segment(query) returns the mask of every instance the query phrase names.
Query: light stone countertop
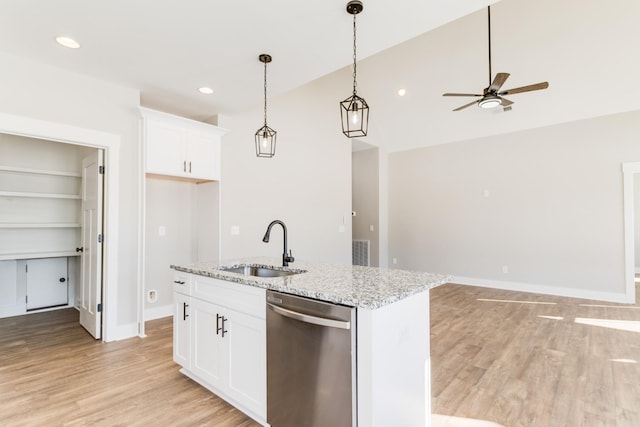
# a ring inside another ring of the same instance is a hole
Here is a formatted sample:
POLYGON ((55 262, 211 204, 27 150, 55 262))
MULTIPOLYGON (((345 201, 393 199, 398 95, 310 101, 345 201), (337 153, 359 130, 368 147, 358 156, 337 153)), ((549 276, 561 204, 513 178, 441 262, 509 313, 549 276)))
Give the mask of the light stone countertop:
POLYGON ((170 265, 173 270, 215 278, 238 283, 349 306, 370 309, 376 309, 407 297, 448 282, 451 278, 445 275, 392 269, 321 263, 296 260, 287 267, 281 267, 281 259, 260 257, 223 261, 222 263, 206 262, 182 265, 170 265), (303 273, 282 277, 267 278, 250 276, 219 270, 219 267, 232 267, 241 265, 264 266, 284 270, 299 271, 304 269, 303 273))

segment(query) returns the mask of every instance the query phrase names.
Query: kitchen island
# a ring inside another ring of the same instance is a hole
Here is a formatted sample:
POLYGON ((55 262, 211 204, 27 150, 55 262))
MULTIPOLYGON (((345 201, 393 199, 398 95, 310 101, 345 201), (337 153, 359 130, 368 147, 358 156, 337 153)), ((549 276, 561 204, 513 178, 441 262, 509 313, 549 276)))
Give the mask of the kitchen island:
POLYGON ((295 266, 279 267, 280 260, 269 258, 249 258, 216 263, 203 263, 170 266, 175 270, 174 359, 183 366, 182 372, 242 410, 263 425, 267 426, 266 403, 266 361, 265 292, 270 290, 356 308, 356 380, 355 407, 358 427, 417 426, 424 427, 430 425, 429 293, 429 289, 447 282, 448 276, 388 269, 296 261, 295 266), (295 273, 282 277, 259 277, 237 273, 245 266, 263 267, 295 273), (215 330, 218 337, 212 339, 207 329, 215 330))

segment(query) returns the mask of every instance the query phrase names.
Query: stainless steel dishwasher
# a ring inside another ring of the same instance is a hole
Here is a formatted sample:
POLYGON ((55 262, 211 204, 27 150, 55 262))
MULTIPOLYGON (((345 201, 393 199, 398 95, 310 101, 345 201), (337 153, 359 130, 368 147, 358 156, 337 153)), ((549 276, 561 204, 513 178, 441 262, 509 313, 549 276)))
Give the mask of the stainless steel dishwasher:
POLYGON ((355 308, 332 304, 267 290, 267 422, 273 427, 356 427, 356 347, 355 308))

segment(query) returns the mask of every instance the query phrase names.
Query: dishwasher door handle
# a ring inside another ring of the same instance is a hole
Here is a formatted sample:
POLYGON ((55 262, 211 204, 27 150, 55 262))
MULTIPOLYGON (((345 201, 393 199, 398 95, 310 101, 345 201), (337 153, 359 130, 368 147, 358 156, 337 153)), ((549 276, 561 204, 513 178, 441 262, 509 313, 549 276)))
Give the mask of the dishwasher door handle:
POLYGON ((268 308, 277 313, 283 316, 306 323, 314 324, 316 325, 336 328, 350 330, 350 321, 342 321, 324 318, 301 313, 267 303, 268 308))

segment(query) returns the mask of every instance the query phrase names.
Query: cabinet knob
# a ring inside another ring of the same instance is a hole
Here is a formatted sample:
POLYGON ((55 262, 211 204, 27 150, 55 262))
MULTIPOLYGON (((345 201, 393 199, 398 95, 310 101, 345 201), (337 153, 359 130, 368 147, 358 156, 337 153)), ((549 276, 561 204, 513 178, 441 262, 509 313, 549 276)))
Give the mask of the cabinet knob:
POLYGON ((76 250, 76 252, 81 253, 83 252, 83 247, 77 247, 76 250))
POLYGON ((174 279, 174 283, 177 284, 184 285, 185 283, 185 281, 175 280, 174 279))

